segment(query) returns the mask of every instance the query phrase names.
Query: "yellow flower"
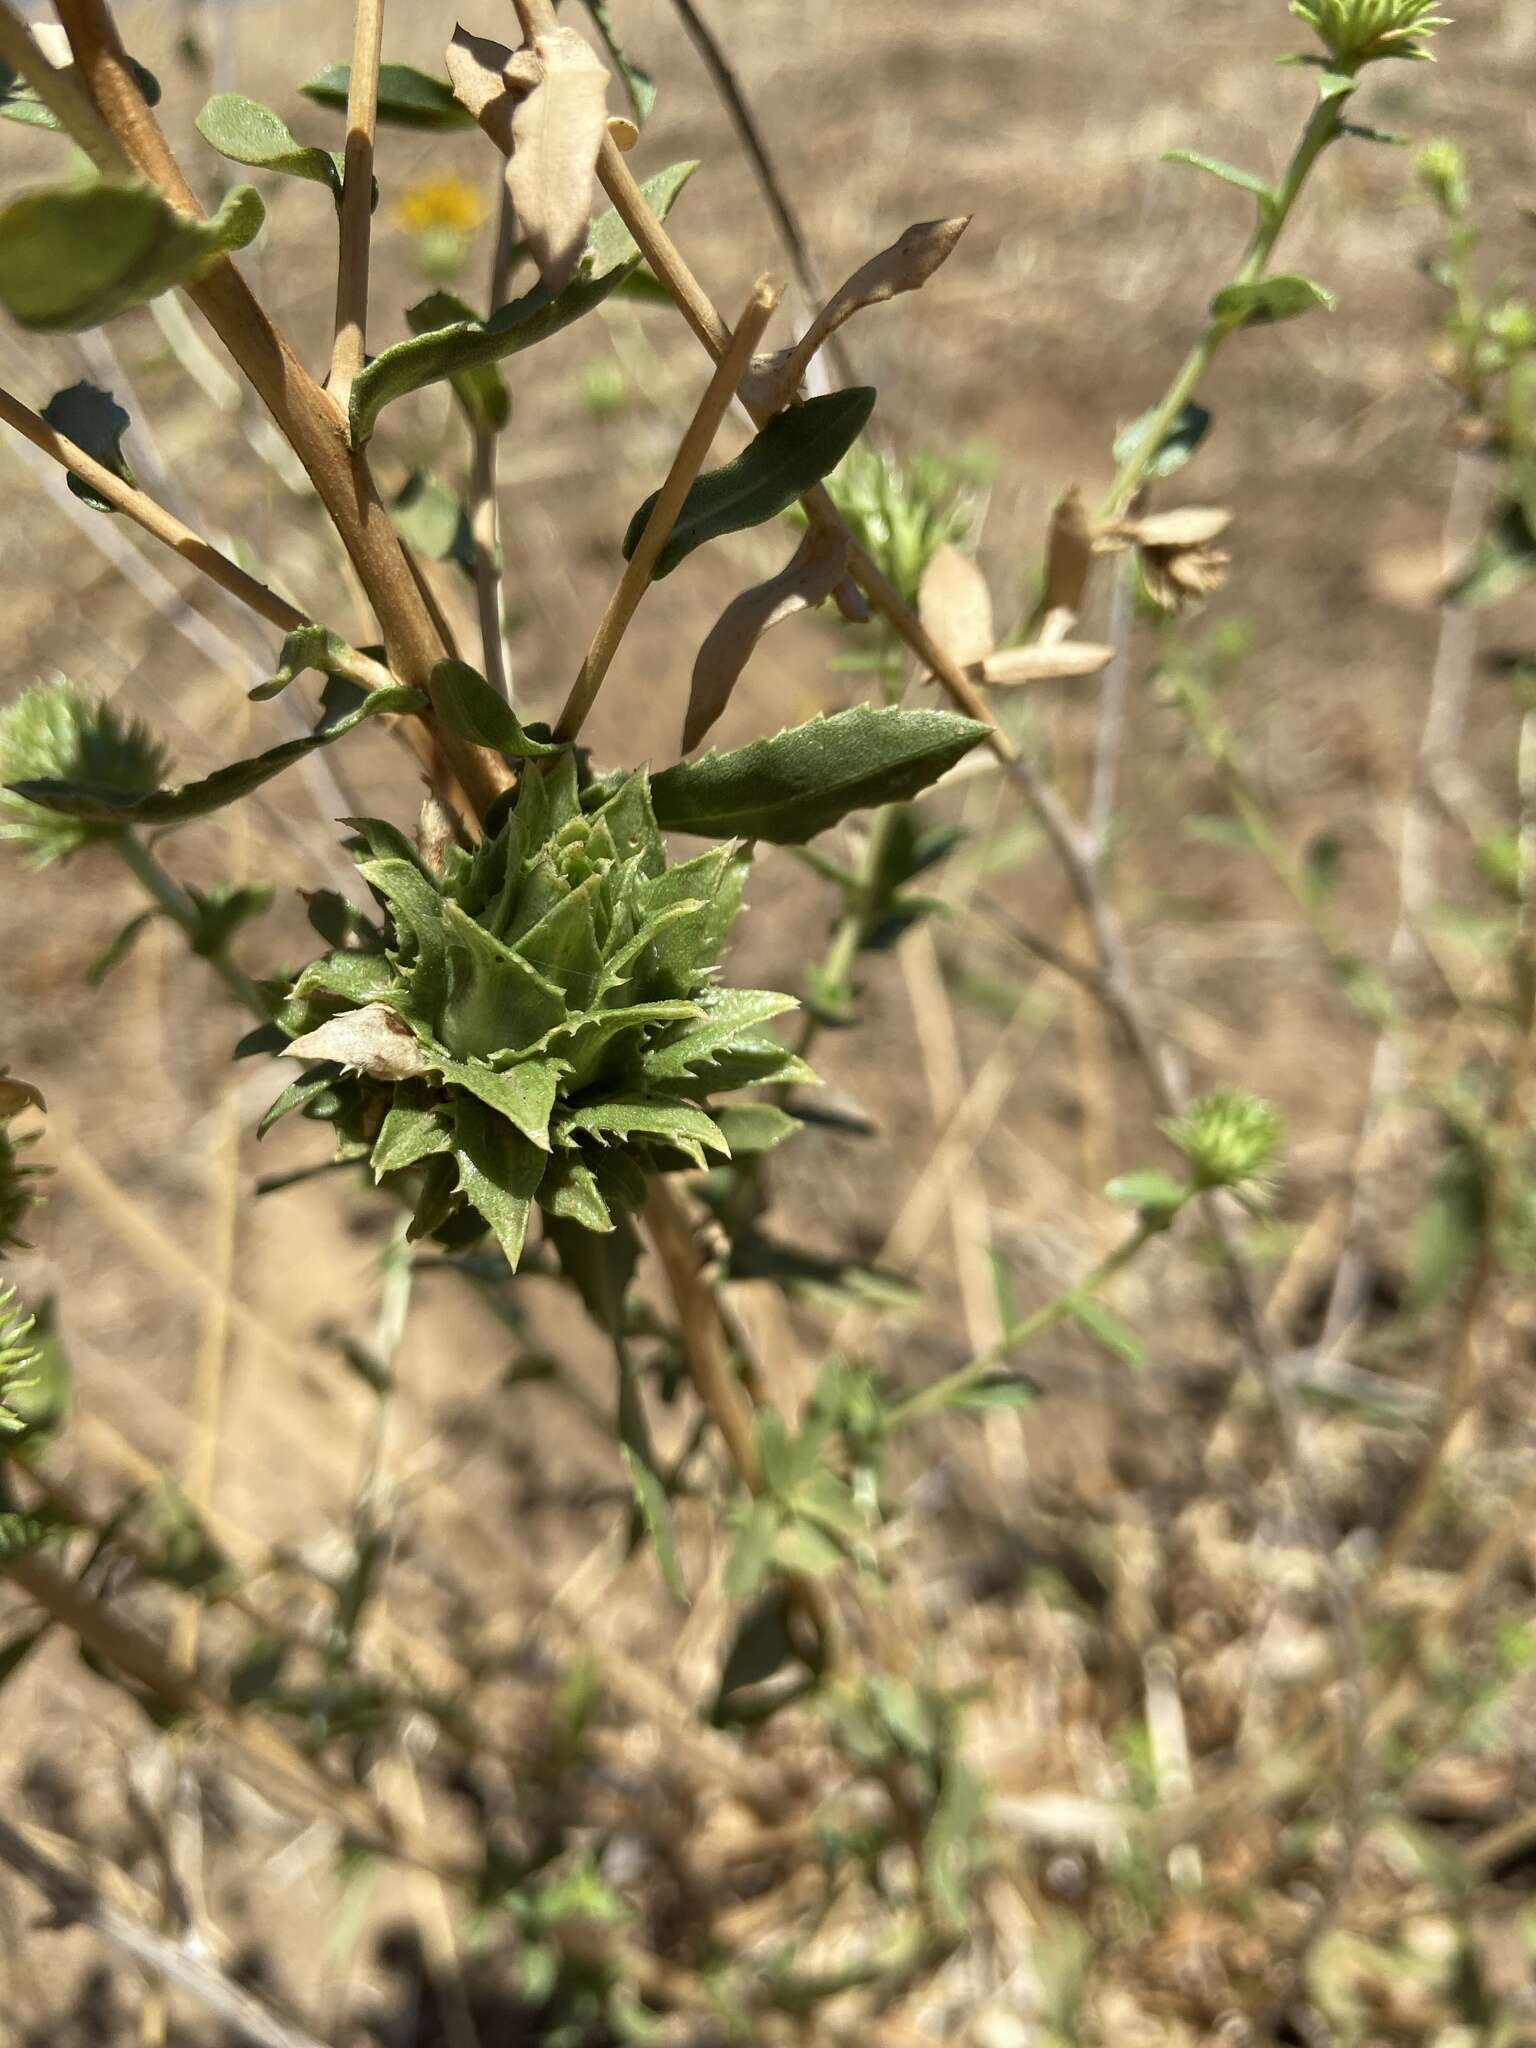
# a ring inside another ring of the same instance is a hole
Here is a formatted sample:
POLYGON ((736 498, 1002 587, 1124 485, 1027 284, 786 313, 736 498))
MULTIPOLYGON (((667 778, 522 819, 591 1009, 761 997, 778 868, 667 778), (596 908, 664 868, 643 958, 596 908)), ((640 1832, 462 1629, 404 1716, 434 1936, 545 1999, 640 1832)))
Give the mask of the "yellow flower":
POLYGON ((410 233, 421 234, 444 229, 467 235, 477 229, 488 218, 488 209, 478 191, 464 179, 450 175, 426 179, 407 189, 396 202, 394 216, 398 224, 410 233))

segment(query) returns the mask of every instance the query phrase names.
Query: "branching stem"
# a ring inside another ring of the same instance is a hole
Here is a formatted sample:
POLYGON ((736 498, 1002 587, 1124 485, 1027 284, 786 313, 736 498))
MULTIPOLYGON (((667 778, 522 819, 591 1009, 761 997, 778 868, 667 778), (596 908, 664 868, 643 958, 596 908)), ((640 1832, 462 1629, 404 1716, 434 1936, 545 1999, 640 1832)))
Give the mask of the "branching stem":
POLYGON ((347 109, 348 127, 341 207, 335 333, 328 390, 334 403, 345 418, 353 382, 365 363, 369 287, 374 150, 385 0, 357 0, 347 109))

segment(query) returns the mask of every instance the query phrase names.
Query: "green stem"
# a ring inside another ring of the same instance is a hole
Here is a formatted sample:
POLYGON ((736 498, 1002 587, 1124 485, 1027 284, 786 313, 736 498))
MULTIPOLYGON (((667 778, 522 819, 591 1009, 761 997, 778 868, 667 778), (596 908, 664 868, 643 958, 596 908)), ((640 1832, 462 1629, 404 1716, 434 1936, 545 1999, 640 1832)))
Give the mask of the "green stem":
MULTIPOLYGON (((861 855, 858 872, 858 893, 848 911, 838 923, 819 970, 821 982, 833 989, 848 984, 871 927, 873 901, 884 866, 890 838, 904 805, 892 804, 876 810, 861 855)), ((796 1048, 802 1058, 807 1058, 825 1023, 813 1010, 806 1010, 796 1048)))
MULTIPOLYGON (((189 895, 161 865, 146 845, 133 832, 125 830, 116 838, 115 847, 123 861, 160 910, 175 922, 191 940, 196 940, 200 923, 196 907, 189 895)), ((256 983, 229 959, 223 946, 216 951, 203 955, 236 999, 264 1021, 271 1015, 270 1006, 256 983)))
MULTIPOLYGON (((1345 98, 1333 97, 1317 104, 1300 138, 1280 185, 1260 208, 1260 216, 1240 264, 1229 282, 1230 286, 1250 285, 1262 279, 1309 175, 1326 148, 1338 137, 1345 98)), ((1213 318, 1175 377, 1138 444, 1124 462, 1099 512, 1101 521, 1122 515, 1145 478, 1148 468, 1220 352, 1240 323, 1213 318)))
POLYGON ((1163 1233, 1171 1220, 1160 1215, 1155 1223, 1142 1218, 1128 1238, 1081 1281, 1019 1323, 961 1368, 907 1398, 888 1413, 889 1428, 905 1425, 944 1408, 999 1368, 1012 1354, 1070 1316, 1135 1259, 1150 1239, 1163 1233))

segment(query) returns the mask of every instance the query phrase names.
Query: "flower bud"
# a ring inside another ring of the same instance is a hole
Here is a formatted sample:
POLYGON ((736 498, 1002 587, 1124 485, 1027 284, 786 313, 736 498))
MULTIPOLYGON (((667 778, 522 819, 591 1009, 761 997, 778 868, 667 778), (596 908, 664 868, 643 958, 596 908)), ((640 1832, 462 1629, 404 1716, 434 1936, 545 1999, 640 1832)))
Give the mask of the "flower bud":
POLYGON ((163 781, 167 761, 157 740, 140 721, 123 716, 104 700, 92 700, 62 677, 34 685, 0 714, 0 792, 0 839, 12 839, 24 846, 29 865, 40 868, 72 856, 91 841, 114 838, 123 828, 72 818, 31 803, 9 786, 33 780, 56 780, 88 785, 107 792, 141 792, 163 781))
POLYGON ((1314 28, 1335 63, 1352 70, 1366 63, 1391 58, 1430 62, 1429 42, 1435 30, 1450 25, 1450 20, 1432 12, 1440 0, 1292 0, 1291 12, 1314 28))
POLYGON ((1183 1115, 1162 1127, 1172 1143, 1190 1160, 1198 1186, 1205 1189, 1226 1188, 1259 1196, 1268 1191, 1283 1143, 1283 1127, 1278 1113, 1270 1103, 1241 1091, 1224 1089, 1199 1100, 1183 1115))

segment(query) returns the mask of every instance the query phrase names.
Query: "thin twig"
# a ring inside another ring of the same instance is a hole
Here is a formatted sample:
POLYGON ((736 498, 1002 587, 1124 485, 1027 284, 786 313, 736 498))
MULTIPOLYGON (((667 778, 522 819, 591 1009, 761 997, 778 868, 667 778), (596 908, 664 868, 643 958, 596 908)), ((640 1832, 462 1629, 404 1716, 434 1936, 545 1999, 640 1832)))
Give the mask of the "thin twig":
POLYGON ((0 0, 0 57, 32 86, 40 101, 87 154, 100 172, 109 177, 126 175, 131 169, 127 156, 70 69, 54 66, 43 52, 25 21, 18 15, 9 0, 0 0))
MULTIPOLYGON (((498 494, 499 429, 480 418, 472 426, 472 460, 468 507, 483 674, 502 699, 513 700, 506 640, 506 619, 498 494)), ((490 285, 490 307, 493 312, 503 303, 515 240, 515 216, 508 185, 501 179, 490 285)))
POLYGON ((369 285, 374 148, 385 0, 357 0, 348 99, 344 178, 340 212, 340 237, 334 342, 328 386, 329 395, 345 418, 353 384, 365 363, 369 285))
POLYGON ((0 1860, 43 1892, 53 1909, 55 1927, 88 1926, 134 1961, 182 1990, 252 2048, 326 2048, 315 2035, 279 2017, 242 1986, 235 1984, 193 1943, 161 1933, 105 1897, 99 1887, 79 1871, 58 1862, 9 1821, 0 1816, 0 1860))
POLYGON ((628 626, 650 584, 657 561, 750 364, 753 353, 782 294, 759 279, 688 428, 651 513, 600 624, 555 728, 556 739, 573 740, 582 729, 628 626))
MULTIPOLYGON (((809 313, 814 314, 828 294, 801 223, 770 152, 766 137, 722 46, 692 0, 672 0, 685 31, 695 47, 738 134, 787 251, 809 313)), ((855 386, 862 380, 841 336, 834 334, 824 346, 842 383, 855 386)))

